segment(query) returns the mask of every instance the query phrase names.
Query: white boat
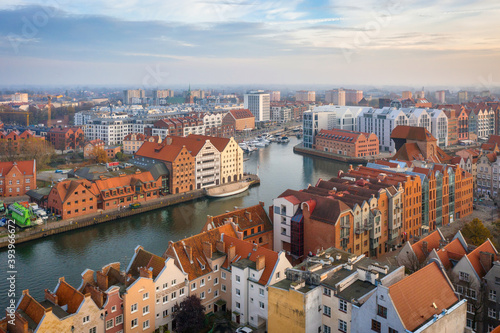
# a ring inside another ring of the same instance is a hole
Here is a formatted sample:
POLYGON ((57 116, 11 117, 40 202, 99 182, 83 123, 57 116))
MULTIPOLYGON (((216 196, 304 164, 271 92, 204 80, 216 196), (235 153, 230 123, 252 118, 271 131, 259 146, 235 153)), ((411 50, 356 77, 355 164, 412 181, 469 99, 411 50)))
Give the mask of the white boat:
POLYGON ((210 197, 215 198, 219 198, 226 197, 234 195, 239 194, 246 191, 249 187, 251 183, 252 182, 243 182, 241 183, 234 183, 228 184, 206 189, 207 196, 210 197))

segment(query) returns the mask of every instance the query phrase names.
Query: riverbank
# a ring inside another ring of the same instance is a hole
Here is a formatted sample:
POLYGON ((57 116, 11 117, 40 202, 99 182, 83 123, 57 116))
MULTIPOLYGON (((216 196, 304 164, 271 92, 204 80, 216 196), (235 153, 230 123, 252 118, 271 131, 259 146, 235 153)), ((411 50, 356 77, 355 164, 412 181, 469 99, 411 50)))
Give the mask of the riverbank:
MULTIPOLYGON (((201 189, 179 194, 173 194, 160 197, 141 204, 141 207, 134 209, 129 208, 115 209, 110 210, 69 219, 51 222, 43 225, 39 225, 25 230, 16 232, 16 244, 22 243, 77 229, 83 228, 107 222, 140 214, 146 212, 188 202, 197 199, 207 199, 207 194, 205 189, 201 189)), ((252 186, 260 183, 259 177, 255 175, 245 175, 250 181, 252 186)), ((9 245, 7 234, 0 238, 0 249, 7 247, 9 245)))
POLYGON ((326 152, 322 152, 314 149, 308 148, 303 147, 301 142, 295 146, 293 148, 294 153, 310 156, 323 158, 327 159, 346 163, 359 164, 366 164, 369 162, 374 162, 375 160, 389 157, 391 156, 382 156, 382 154, 377 155, 375 159, 373 156, 361 157, 353 157, 326 152))

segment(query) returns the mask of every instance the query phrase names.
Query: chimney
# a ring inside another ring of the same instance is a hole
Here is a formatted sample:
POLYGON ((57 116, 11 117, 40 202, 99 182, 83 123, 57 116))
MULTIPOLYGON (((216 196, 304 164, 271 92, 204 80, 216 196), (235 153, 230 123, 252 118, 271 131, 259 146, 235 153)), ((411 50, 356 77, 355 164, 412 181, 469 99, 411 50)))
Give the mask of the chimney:
POLYGON ((211 259, 212 257, 212 244, 208 242, 203 242, 202 245, 204 254, 207 259, 211 259))
POLYGON ((265 203, 263 201, 259 201, 259 205, 263 207, 265 206, 265 203))
POLYGON ((166 139, 164 141, 166 145, 171 145, 172 143, 172 138, 170 137, 166 137, 166 139))
POLYGON ((251 217, 251 213, 247 211, 245 211, 245 215, 248 220, 251 221, 252 221, 251 217))
POLYGON ((216 247, 217 251, 224 253, 225 251, 224 252, 225 248, 225 245, 223 241, 217 241, 216 243, 216 247))
POLYGON ((256 262, 256 270, 259 271, 265 268, 265 256, 263 255, 261 255, 257 257, 256 262))
POLYGON ((192 248, 189 246, 184 246, 185 251, 187 256, 188 256, 188 258, 191 263, 193 262, 192 257, 192 248))
POLYGON ((54 304, 58 305, 58 296, 56 294, 52 293, 47 289, 45 289, 44 292, 44 296, 45 300, 49 300, 50 301, 54 304))
POLYGON ((149 268, 143 267, 139 267, 140 277, 151 278, 152 280, 153 274, 152 270, 147 269, 149 268))
POLYGON ((232 244, 231 244, 228 249, 227 253, 228 257, 228 261, 232 261, 236 254, 236 249, 234 245, 232 244))
POLYGON ((257 251, 258 247, 258 244, 254 243, 253 244, 253 251, 257 251))
POLYGON ((429 254, 428 253, 428 245, 427 241, 423 241, 422 244, 422 250, 425 255, 429 254))
POLYGON ((480 262, 483 267, 487 273, 490 270, 493 264, 494 259, 494 255, 492 253, 480 251, 480 262))
POLYGON ((95 271, 88 269, 82 274, 82 278, 83 282, 82 285, 84 285, 87 283, 92 284, 94 281, 94 272, 95 271))

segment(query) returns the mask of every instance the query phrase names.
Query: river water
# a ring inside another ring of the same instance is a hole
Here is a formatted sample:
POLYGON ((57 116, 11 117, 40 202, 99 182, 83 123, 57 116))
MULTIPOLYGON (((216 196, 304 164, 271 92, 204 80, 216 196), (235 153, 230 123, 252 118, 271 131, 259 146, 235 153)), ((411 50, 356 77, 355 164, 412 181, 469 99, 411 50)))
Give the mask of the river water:
MULTIPOLYGON (((44 289, 54 290, 59 277, 64 276, 69 283, 76 287, 80 285, 82 272, 87 268, 98 270, 103 266, 111 262, 120 262, 124 269, 129 262, 136 246, 141 245, 147 250, 161 256, 166 249, 170 240, 175 241, 199 233, 205 222, 208 215, 218 215, 234 208, 254 205, 261 201, 265 202, 266 207, 272 204, 272 200, 288 188, 298 190, 306 187, 310 184, 315 184, 318 178, 328 178, 336 175, 339 170, 348 168, 348 164, 316 158, 306 157, 293 153, 293 147, 299 142, 293 136, 289 144, 273 144, 245 156, 245 172, 259 173, 261 184, 244 193, 232 197, 216 199, 202 199, 157 210, 138 215, 21 244, 16 247, 16 301, 24 289, 30 289, 30 294, 41 301, 44 289)), ((4 308, 8 305, 7 258, 7 250, 0 250, 0 270, 5 277, 0 280, 0 309, 4 308)))

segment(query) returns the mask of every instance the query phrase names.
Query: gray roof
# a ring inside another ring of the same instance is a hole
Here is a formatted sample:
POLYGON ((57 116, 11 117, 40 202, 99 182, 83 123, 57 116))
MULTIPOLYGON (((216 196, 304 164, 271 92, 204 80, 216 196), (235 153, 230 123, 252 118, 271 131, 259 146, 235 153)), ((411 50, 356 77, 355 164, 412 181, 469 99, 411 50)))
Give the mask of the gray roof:
POLYGON ((26 195, 36 200, 42 200, 44 196, 48 196, 51 190, 51 188, 49 187, 43 187, 45 188, 41 188, 34 190, 30 190, 26 192, 26 195))
POLYGON ((146 170, 150 172, 155 180, 156 180, 161 176, 167 176, 169 175, 169 171, 165 164, 162 162, 158 161, 152 162, 145 159, 143 161, 135 158, 128 161, 130 163, 140 168, 146 169, 146 170))

